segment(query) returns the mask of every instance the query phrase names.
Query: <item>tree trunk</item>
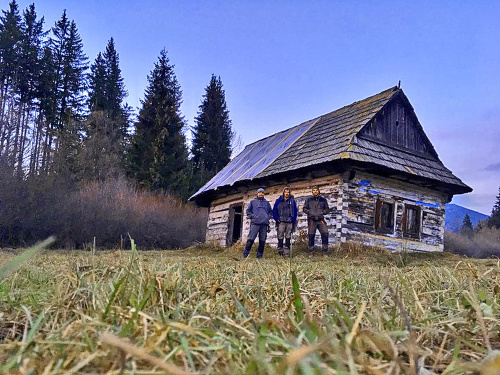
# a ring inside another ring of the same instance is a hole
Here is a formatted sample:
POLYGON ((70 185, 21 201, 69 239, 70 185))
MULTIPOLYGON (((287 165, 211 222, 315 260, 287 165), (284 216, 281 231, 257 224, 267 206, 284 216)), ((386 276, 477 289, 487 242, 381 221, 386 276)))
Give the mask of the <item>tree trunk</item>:
POLYGON ((6 131, 5 138, 5 142, 4 155, 8 163, 10 157, 9 152, 10 145, 11 139, 11 135, 12 129, 10 125, 14 120, 13 112, 14 112, 11 107, 12 106, 9 106, 7 112, 6 131))
POLYGON ((19 151, 20 136, 21 128, 21 121, 23 104, 19 103, 18 109, 15 120, 16 125, 15 128, 15 133, 14 137, 13 150, 11 156, 10 154, 10 158, 11 168, 15 168, 16 161, 17 159, 17 155, 19 151))
POLYGON ((36 121, 36 125, 34 128, 33 133, 34 133, 32 137, 34 141, 33 142, 33 146, 31 150, 30 163, 29 174, 33 176, 37 174, 38 172, 40 157, 40 153, 42 137, 43 133, 42 128, 43 117, 41 109, 39 110, 38 115, 34 115, 37 119, 36 121))
POLYGON ((19 145, 17 172, 20 177, 23 175, 23 167, 24 157, 27 146, 28 134, 31 105, 27 104, 23 112, 23 117, 22 121, 21 130, 20 147, 19 145))

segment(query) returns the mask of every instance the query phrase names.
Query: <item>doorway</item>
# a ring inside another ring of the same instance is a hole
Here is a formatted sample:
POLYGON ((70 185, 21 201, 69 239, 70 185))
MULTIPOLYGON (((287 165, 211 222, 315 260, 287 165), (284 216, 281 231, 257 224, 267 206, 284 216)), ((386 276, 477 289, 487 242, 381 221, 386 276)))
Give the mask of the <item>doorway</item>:
POLYGON ((229 212, 228 232, 227 237, 227 242, 228 246, 229 246, 239 241, 242 235, 243 217, 243 204, 235 204, 230 207, 229 212))

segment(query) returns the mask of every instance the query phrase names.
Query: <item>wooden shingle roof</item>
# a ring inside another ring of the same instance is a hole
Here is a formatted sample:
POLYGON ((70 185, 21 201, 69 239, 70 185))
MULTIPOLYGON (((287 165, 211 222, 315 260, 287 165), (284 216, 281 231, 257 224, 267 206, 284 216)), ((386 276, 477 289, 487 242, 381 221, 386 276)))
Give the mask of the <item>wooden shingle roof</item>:
POLYGON ((379 112, 397 90, 396 86, 371 97, 344 107, 322 116, 310 130, 291 147, 263 171, 258 177, 268 176, 283 171, 284 169, 291 170, 326 162, 341 158, 343 153, 346 151, 354 135, 371 119, 379 112))
POLYGON ((393 87, 382 92, 286 130, 272 135, 249 145, 211 180, 189 199, 197 199, 201 195, 236 184, 315 166, 321 164, 343 160, 379 166, 395 172, 426 179, 451 186, 452 193, 464 193, 472 190, 443 165, 415 116, 408 100, 400 88, 393 87), (415 119, 415 128, 426 151, 424 154, 390 144, 365 135, 363 129, 379 115, 396 98, 403 100, 411 110, 415 119))

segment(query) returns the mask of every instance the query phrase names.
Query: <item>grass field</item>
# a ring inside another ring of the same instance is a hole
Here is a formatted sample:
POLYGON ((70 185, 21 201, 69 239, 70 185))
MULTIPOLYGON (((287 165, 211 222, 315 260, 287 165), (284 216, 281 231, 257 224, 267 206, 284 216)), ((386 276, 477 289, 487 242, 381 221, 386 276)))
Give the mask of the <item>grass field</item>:
POLYGON ((179 251, 119 251, 104 253, 50 251, 35 255, 16 270, 18 260, 12 253, 0 252, 0 366, 0 372, 29 374, 122 373, 147 374, 169 373, 330 374, 499 374, 500 342, 500 263, 496 260, 472 260, 448 254, 395 254, 351 248, 339 251, 327 258, 296 256, 291 261, 279 258, 268 248, 264 260, 242 259, 239 249, 222 249, 201 246, 179 251))

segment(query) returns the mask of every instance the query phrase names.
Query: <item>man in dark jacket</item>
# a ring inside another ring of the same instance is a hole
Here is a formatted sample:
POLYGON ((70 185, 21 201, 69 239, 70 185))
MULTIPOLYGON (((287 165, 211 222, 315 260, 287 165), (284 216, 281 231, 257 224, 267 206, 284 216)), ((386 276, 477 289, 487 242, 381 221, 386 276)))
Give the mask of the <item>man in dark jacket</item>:
POLYGON ((325 216, 329 211, 329 207, 325 198, 320 195, 319 186, 312 186, 312 196, 306 199, 303 210, 307 215, 308 220, 309 254, 311 256, 314 249, 314 242, 316 230, 317 228, 320 233, 322 241, 322 251, 324 255, 328 255, 328 229, 325 220, 325 216))
POLYGON ((264 197, 264 189, 259 187, 257 197, 251 201, 246 211, 247 216, 251 221, 250 226, 250 230, 243 255, 245 259, 247 258, 256 237, 259 235, 259 243, 257 251, 257 258, 262 258, 269 225, 269 221, 272 217, 272 210, 270 204, 264 197))
POLYGON ((291 235, 295 228, 297 216, 297 205, 289 187, 285 187, 282 194, 275 202, 273 208, 273 216, 276 223, 278 242, 278 253, 283 256, 289 257, 290 253, 291 239, 291 235), (283 243, 285 239, 285 249, 283 249, 283 243))

